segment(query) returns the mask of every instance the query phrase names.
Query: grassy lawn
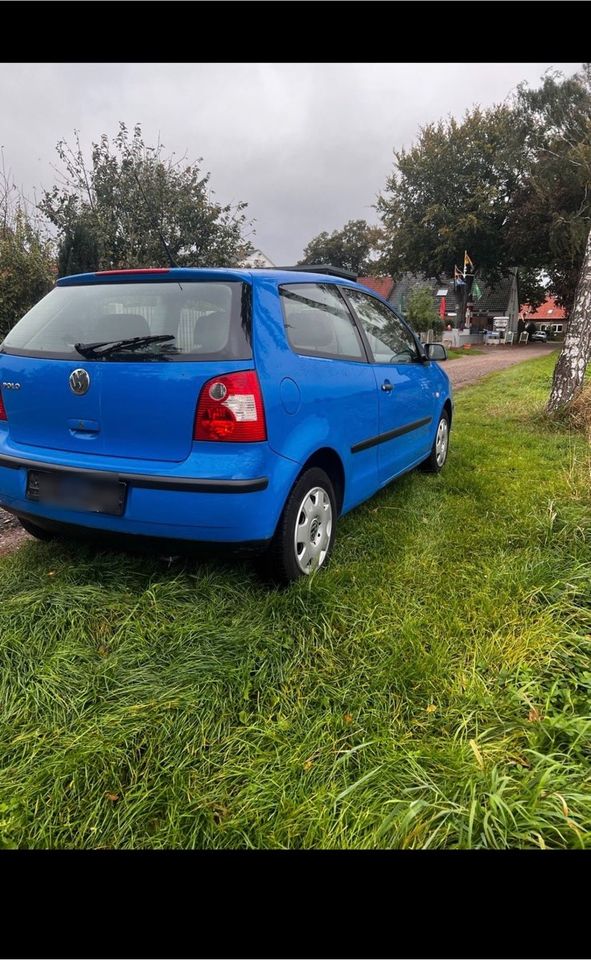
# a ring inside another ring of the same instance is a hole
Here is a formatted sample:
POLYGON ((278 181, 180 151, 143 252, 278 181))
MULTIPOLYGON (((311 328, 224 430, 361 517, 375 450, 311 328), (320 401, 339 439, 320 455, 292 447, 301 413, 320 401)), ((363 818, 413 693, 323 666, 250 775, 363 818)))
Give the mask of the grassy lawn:
POLYGON ((413 472, 343 520, 330 569, 281 593, 264 588, 245 564, 203 565, 95 551, 86 547, 30 544, 0 562, 0 846, 37 847, 591 847, 591 658, 591 569, 589 452, 582 435, 546 425, 541 415, 554 359, 547 357, 512 368, 458 394, 450 461, 437 478, 413 472))
POLYGON ((448 359, 455 359, 461 357, 468 357, 485 353, 486 351, 479 349, 471 347, 468 351, 462 348, 447 348, 448 359))

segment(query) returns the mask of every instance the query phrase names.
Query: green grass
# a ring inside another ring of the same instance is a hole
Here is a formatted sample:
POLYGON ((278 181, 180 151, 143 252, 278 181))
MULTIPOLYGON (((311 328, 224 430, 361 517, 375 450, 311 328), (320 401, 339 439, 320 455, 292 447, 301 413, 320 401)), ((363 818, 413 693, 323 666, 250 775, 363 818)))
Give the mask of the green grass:
POLYGON ((450 348, 446 348, 449 359, 454 359, 462 357, 466 357, 483 354, 486 351, 471 347, 468 351, 462 348, 450 348))
POLYGON ((582 436, 547 423, 542 414, 554 358, 543 358, 509 369, 459 393, 449 464, 439 477, 411 473, 340 522, 331 568, 280 593, 261 586, 249 565, 172 562, 72 546, 29 544, 0 562, 0 844, 19 847, 490 848, 591 846, 591 569, 589 452, 582 436))

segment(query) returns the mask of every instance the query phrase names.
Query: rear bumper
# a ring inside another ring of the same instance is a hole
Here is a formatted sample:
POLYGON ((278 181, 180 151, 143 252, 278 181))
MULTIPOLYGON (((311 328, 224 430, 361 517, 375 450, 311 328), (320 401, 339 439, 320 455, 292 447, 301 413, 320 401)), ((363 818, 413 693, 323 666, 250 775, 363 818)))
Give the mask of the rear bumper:
MULTIPOLYGON (((58 451, 50 451, 51 460, 33 457, 28 449, 26 456, 0 449, 0 506, 29 518, 126 535, 225 543, 244 543, 267 541, 272 537, 286 498, 299 469, 296 463, 272 452, 267 446, 256 455, 252 445, 245 462, 253 468, 253 476, 196 476, 196 466, 212 467, 211 462, 197 450, 183 465, 166 474, 157 474, 124 469, 100 469, 95 461, 92 466, 77 466, 66 454, 58 459, 58 451), (29 469, 51 471, 100 479, 119 480, 127 482, 127 495, 124 515, 118 516, 78 511, 35 502, 26 498, 27 473, 29 469)), ((240 461, 239 451, 231 452, 230 472, 237 472, 236 463, 240 461)), ((216 455, 218 469, 222 463, 216 455)))
POLYGON ((155 474, 132 473, 98 470, 44 462, 13 456, 0 455, 0 466, 12 469, 35 469, 91 478, 126 482, 142 488, 161 490, 181 490, 187 492, 214 493, 249 493, 267 489, 269 482, 267 476, 250 479, 227 479, 180 477, 171 477, 155 474))

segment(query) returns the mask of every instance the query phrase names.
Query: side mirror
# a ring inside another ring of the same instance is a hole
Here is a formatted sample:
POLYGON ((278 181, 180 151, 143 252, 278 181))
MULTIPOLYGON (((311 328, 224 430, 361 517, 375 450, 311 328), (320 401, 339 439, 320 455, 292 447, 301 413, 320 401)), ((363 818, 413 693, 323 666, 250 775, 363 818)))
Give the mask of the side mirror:
POLYGON ((443 344, 437 343, 426 343, 424 346, 425 354, 428 360, 441 361, 447 360, 447 351, 443 344))

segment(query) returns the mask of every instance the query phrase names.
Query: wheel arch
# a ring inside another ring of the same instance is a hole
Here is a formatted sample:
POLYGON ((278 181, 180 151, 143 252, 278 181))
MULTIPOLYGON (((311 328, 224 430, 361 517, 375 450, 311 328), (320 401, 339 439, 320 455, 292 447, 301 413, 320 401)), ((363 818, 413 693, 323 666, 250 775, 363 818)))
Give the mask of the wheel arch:
POLYGON ((340 515, 344 501, 345 489, 345 472, 342 460, 338 453, 332 447, 322 447, 309 456, 307 460, 303 464, 294 483, 298 480, 301 475, 307 470, 313 467, 317 467, 323 470, 329 477, 332 483, 337 501, 337 515, 340 515))
POLYGON ((446 411, 448 415, 449 425, 450 429, 452 424, 453 410, 451 400, 448 396, 443 406, 443 411, 446 411))

